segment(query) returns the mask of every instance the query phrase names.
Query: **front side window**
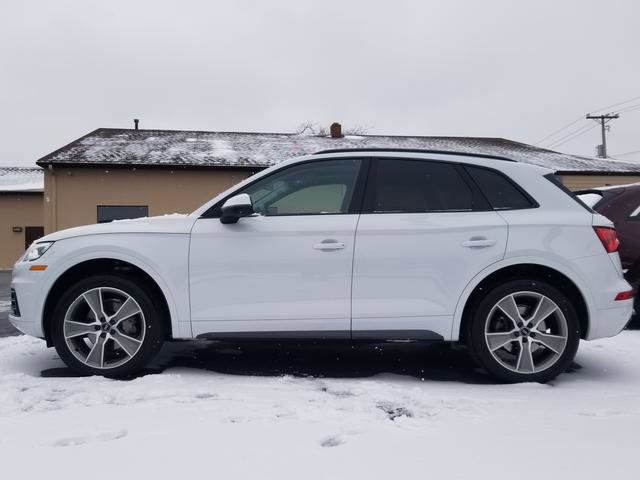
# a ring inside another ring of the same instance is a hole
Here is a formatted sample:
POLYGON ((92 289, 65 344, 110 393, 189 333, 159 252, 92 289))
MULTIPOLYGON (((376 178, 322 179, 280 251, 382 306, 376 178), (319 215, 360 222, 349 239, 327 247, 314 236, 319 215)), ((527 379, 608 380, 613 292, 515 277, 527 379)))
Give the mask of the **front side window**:
POLYGON ((97 207, 97 223, 106 223, 115 220, 140 218, 148 216, 148 206, 107 206, 101 205, 97 207))
POLYGON ((255 212, 265 216, 341 214, 348 213, 361 163, 359 159, 341 159, 335 160, 311 162, 293 166, 277 172, 235 193, 246 193, 250 195, 255 212))
POLYGON ((372 171, 367 188, 366 210, 371 213, 411 213, 461 211, 470 211, 474 209, 474 193, 468 184, 462 177, 455 165, 450 163, 397 159, 378 159, 372 171))

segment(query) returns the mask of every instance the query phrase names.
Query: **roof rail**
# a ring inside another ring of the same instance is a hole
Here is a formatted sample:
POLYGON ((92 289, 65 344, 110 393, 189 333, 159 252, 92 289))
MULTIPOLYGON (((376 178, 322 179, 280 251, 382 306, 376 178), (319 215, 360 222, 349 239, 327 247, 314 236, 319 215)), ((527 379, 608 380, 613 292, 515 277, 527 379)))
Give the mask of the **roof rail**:
POLYGON ((393 148, 370 147, 372 148, 354 148, 332 149, 322 150, 314 153, 314 155, 322 154, 339 153, 370 152, 413 153, 420 153, 437 154, 452 155, 485 158, 513 162, 517 162, 517 160, 505 157, 493 155, 478 153, 463 152, 438 150, 420 149, 393 148))

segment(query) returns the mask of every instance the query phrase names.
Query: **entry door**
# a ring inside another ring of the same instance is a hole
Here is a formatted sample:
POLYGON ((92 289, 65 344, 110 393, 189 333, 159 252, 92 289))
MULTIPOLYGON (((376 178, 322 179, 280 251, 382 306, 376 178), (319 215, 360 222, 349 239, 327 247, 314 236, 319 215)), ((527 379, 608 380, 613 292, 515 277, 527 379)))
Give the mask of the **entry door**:
POLYGON ((488 265, 503 258, 506 246, 507 225, 496 212, 488 210, 486 202, 459 166, 450 163, 399 159, 379 160, 373 163, 363 212, 357 228, 353 280, 353 338, 398 338, 449 339, 451 335, 452 319, 460 295, 470 280, 488 265))
POLYGON ((357 202, 356 187, 362 162, 358 159, 317 161, 298 164, 277 171, 234 193, 246 193, 250 195, 256 214, 232 224, 220 223, 218 206, 196 222, 192 231, 190 254, 190 285, 192 326, 194 334, 215 337, 242 335, 265 337, 301 336, 348 337, 350 325, 351 274, 355 232, 358 216, 354 209, 357 202))

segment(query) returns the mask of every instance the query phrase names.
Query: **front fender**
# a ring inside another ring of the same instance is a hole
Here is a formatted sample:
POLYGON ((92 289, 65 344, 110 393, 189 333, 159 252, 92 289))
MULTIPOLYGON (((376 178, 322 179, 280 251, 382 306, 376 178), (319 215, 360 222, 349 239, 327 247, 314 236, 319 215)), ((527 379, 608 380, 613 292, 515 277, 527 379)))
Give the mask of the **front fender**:
POLYGON ((191 338, 191 328, 189 310, 188 281, 188 235, 162 234, 149 236, 135 235, 113 235, 103 239, 96 245, 96 236, 78 237, 58 241, 52 248, 52 256, 46 259, 48 265, 46 281, 42 283, 39 294, 34 296, 40 303, 37 308, 40 320, 40 328, 44 329, 44 310, 46 300, 57 280, 72 267, 91 260, 106 259, 116 260, 128 263, 143 271, 156 282, 166 300, 169 310, 174 338, 191 338))

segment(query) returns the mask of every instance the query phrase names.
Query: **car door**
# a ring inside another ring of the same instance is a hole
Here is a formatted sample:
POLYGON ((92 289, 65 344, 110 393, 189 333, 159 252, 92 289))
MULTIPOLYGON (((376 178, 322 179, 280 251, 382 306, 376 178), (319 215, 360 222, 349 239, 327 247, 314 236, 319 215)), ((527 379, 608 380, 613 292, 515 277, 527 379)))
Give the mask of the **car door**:
POLYGON ((358 224, 354 260, 352 308, 352 335, 354 339, 402 339, 406 338, 435 339, 450 339, 453 316, 460 294, 471 279, 488 265, 504 257, 507 237, 507 225, 500 215, 490 208, 487 201, 461 166, 451 163, 422 160, 377 158, 372 161, 362 213, 358 224))
POLYGON ((248 193, 256 213, 233 224, 220 223, 220 204, 195 222, 191 236, 190 259, 190 291, 193 334, 211 337, 235 336, 278 337, 316 336, 321 337, 349 337, 351 279, 355 232, 362 195, 361 158, 319 160, 293 164, 247 185, 233 194, 248 193))

